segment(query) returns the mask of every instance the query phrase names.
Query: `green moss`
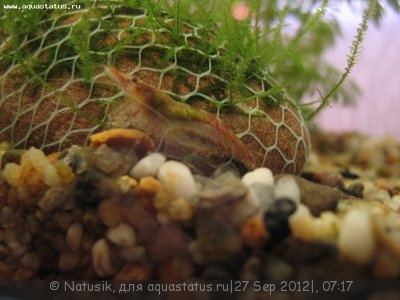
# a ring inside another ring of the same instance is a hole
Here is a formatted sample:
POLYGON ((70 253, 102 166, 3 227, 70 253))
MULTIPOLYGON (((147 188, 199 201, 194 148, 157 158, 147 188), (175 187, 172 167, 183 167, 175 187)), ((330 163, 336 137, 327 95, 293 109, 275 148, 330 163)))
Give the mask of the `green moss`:
MULTIPOLYGON (((308 117, 313 117, 329 103, 337 99, 346 103, 353 99, 357 90, 353 82, 346 79, 355 63, 370 18, 378 20, 382 17, 382 8, 378 0, 369 0, 362 23, 352 45, 346 69, 340 72, 322 60, 323 52, 333 44, 340 31, 336 21, 325 17, 328 0, 305 1, 247 0, 252 16, 240 21, 231 17, 231 9, 237 0, 179 0, 175 1, 159 0, 135 0, 123 1, 105 0, 95 1, 72 1, 68 4, 81 4, 83 10, 79 18, 68 26, 74 12, 66 10, 4 10, 0 12, 1 44, 7 46, 0 49, 0 67, 5 68, 17 60, 36 78, 42 78, 47 65, 77 56, 77 73, 89 82, 99 65, 110 63, 110 52, 112 52, 114 63, 120 55, 130 54, 140 59, 140 48, 153 40, 158 45, 152 46, 158 58, 153 68, 166 68, 177 58, 182 67, 197 73, 206 72, 210 61, 214 72, 227 81, 228 93, 235 92, 243 97, 235 101, 245 101, 254 96, 246 89, 246 83, 254 76, 265 79, 271 87, 261 94, 272 106, 288 99, 294 104, 302 106, 308 117), (303 97, 316 87, 321 88, 320 105, 315 109, 302 103, 303 97), (34 56, 36 47, 47 48, 38 56, 34 56), (288 28, 293 23, 299 25, 289 33, 288 28), (51 26, 57 26, 56 30, 46 33, 51 26), (125 34, 123 39, 118 37, 122 30, 125 34), (127 54, 126 46, 134 45, 127 54), (176 53, 175 47, 184 47, 176 53), (27 44, 23 44, 24 40, 32 40, 27 44)), ((398 2, 387 0, 390 5, 400 10, 398 2)), ((66 4, 63 0, 54 0, 51 4, 66 4)), ((10 1, 9 4, 25 2, 31 5, 30 1, 10 1)), ((143 63, 150 63, 151 58, 144 56, 143 63)), ((215 94, 223 94, 218 87, 215 94)))

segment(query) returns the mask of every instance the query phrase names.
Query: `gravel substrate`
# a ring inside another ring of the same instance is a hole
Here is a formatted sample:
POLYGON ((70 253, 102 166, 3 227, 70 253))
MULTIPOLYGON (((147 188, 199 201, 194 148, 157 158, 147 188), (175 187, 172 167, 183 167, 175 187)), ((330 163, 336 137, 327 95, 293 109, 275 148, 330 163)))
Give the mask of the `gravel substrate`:
POLYGON ((354 134, 343 135, 317 134, 313 137, 314 151, 301 176, 281 175, 274 176, 268 168, 260 168, 244 174, 226 166, 217 170, 213 176, 207 177, 195 174, 183 163, 169 159, 156 151, 153 143, 147 136, 136 130, 116 129, 92 135, 90 146, 74 146, 62 152, 48 155, 37 149, 9 150, 6 142, 0 145, 1 164, 0 175, 0 279, 106 279, 125 280, 148 279, 240 279, 244 280, 347 279, 400 279, 400 142, 388 139, 376 141, 354 134))

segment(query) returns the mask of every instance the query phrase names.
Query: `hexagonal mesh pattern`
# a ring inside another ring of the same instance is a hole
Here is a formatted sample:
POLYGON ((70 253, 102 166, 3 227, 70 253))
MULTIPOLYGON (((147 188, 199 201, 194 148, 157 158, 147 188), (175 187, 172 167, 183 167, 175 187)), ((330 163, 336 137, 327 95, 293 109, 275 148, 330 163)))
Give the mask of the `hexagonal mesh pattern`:
POLYGON ((96 7, 83 7, 79 10, 49 11, 33 32, 17 36, 3 34, 0 46, 1 52, 7 54, 0 57, 0 108, 2 112, 0 123, 0 140, 8 140, 15 148, 25 148, 33 145, 49 152, 63 149, 73 144, 86 144, 89 134, 109 126, 107 115, 123 94, 110 84, 103 71, 103 65, 113 65, 122 71, 138 77, 150 84, 167 92, 174 98, 216 113, 224 122, 228 123, 237 135, 255 152, 258 166, 272 160, 283 160, 279 171, 298 172, 309 153, 309 138, 301 116, 287 101, 273 106, 280 101, 279 95, 269 94, 271 86, 265 74, 249 75, 246 82, 240 86, 233 86, 229 80, 234 63, 229 67, 221 63, 222 48, 213 47, 209 39, 213 37, 202 27, 184 23, 179 34, 173 33, 174 20, 162 15, 162 24, 142 8, 133 9, 100 5, 98 1, 96 7), (241 99, 239 114, 228 113, 224 107, 231 106, 237 99, 241 99), (296 161, 299 156, 303 157, 301 162, 296 161))

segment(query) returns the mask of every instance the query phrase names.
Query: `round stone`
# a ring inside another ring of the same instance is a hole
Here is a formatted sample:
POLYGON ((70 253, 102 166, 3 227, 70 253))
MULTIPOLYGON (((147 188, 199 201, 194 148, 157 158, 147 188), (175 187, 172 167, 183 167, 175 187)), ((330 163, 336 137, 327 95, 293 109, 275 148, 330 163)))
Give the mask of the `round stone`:
POLYGON ((158 170, 162 164, 166 161, 166 157, 163 155, 159 153, 155 152, 150 154, 143 158, 133 167, 129 173, 129 175, 135 178, 139 179, 148 176, 154 176, 157 174, 158 170))
POLYGON ((187 199, 191 198, 198 192, 198 188, 195 181, 191 171, 186 165, 177 161, 168 161, 159 167, 157 176, 160 181, 164 186, 165 188, 169 190, 172 195, 177 198, 179 197, 183 197, 187 199))

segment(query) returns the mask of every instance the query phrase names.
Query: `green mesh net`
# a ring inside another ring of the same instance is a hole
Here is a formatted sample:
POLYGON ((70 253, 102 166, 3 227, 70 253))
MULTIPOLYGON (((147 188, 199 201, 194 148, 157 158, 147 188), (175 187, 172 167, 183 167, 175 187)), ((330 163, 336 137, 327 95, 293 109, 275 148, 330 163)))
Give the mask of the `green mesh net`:
MULTIPOLYGON (((130 7, 120 4, 123 2, 97 1, 90 5, 81 3, 79 9, 47 10, 41 12, 38 24, 32 24, 26 28, 26 24, 18 25, 18 19, 13 32, 2 31, 0 47, 0 107, 2 116, 0 120, 0 140, 9 141, 13 148, 38 147, 48 152, 61 150, 74 144, 85 145, 92 133, 110 127, 108 114, 123 96, 120 90, 111 85, 104 73, 104 66, 112 65, 122 71, 138 77, 147 83, 163 90, 177 100, 214 112, 234 130, 235 134, 254 151, 258 165, 268 165, 268 162, 280 161, 277 171, 299 172, 309 152, 309 139, 301 115, 284 97, 281 92, 272 93, 270 79, 262 72, 241 73, 242 82, 235 75, 236 60, 228 63, 220 58, 224 55, 223 47, 215 43, 216 39, 209 28, 182 21, 177 31, 176 20, 165 13, 155 13, 138 6, 130 7), (232 114, 232 106, 236 112, 232 114)), ((2 12, 1 22, 11 22, 12 14, 2 12)), ((66 6, 80 3, 73 0, 66 6)))

